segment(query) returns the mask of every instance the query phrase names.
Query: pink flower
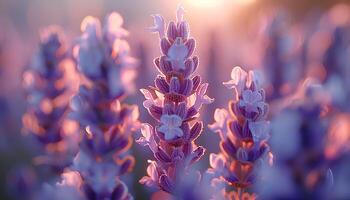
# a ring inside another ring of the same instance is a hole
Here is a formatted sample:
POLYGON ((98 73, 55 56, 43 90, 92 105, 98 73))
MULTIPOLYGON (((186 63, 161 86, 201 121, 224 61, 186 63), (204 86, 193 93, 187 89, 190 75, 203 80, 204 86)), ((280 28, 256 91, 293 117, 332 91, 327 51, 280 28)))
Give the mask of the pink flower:
POLYGON ((183 136, 183 132, 181 128, 180 127, 182 124, 182 118, 177 115, 162 115, 160 120, 162 124, 158 129, 160 132, 164 133, 165 140, 171 140, 177 137, 181 137, 183 136))

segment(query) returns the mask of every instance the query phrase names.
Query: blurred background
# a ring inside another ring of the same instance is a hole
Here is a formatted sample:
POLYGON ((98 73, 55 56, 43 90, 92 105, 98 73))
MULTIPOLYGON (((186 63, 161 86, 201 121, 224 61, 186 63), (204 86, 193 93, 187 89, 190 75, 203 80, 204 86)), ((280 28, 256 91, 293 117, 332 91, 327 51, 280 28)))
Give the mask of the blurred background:
MULTIPOLYGON (((210 83, 208 95, 216 98, 215 103, 203 108, 201 117, 206 125, 212 123, 215 108, 226 108, 228 100, 233 96, 221 83, 230 79, 231 68, 238 65, 246 69, 258 69, 266 79, 265 83, 269 102, 273 103, 283 96, 291 94, 305 77, 314 77, 332 87, 336 84, 345 89, 335 95, 335 109, 349 112, 349 106, 342 103, 348 98, 346 91, 348 80, 331 82, 331 74, 349 74, 349 32, 339 38, 340 45, 333 47, 337 35, 335 27, 346 27, 342 30, 348 31, 350 15, 348 1, 332 0, 158 0, 23 0, 0 0, 0 154, 1 158, 0 173, 0 199, 17 199, 11 195, 14 186, 8 182, 21 168, 26 178, 15 183, 18 184, 28 181, 35 181, 35 173, 28 172, 27 165, 36 170, 31 161, 35 153, 29 137, 22 133, 22 117, 26 107, 26 101, 22 85, 22 73, 38 46, 40 29, 53 24, 61 26, 65 32, 66 38, 72 45, 80 33, 80 24, 84 17, 90 15, 102 19, 110 12, 117 11, 124 17, 125 27, 130 33, 128 38, 133 56, 141 62, 138 71, 139 75, 136 79, 136 88, 143 88, 152 84, 157 73, 152 60, 160 54, 157 35, 150 33, 145 29, 153 24, 150 14, 162 14, 167 20, 174 19, 176 7, 181 3, 186 9, 185 16, 190 25, 192 37, 197 41, 196 53, 200 59, 199 73, 204 81, 210 83), (334 60, 330 52, 332 48, 344 57, 334 60), (340 61, 345 67, 337 67, 340 61)), ((145 158, 151 158, 151 153, 134 143, 132 150, 137 163, 128 185, 136 199, 145 199, 141 196, 150 192, 137 182, 145 173, 147 163, 145 158)), ((206 156, 197 167, 201 170, 208 169, 208 154, 218 151, 219 136, 206 127, 198 143, 207 147, 206 156)), ((143 96, 136 90, 125 102, 140 105, 141 123, 149 120, 148 115, 142 105, 143 96)), ((138 138, 141 134, 137 133, 134 138, 138 138)))

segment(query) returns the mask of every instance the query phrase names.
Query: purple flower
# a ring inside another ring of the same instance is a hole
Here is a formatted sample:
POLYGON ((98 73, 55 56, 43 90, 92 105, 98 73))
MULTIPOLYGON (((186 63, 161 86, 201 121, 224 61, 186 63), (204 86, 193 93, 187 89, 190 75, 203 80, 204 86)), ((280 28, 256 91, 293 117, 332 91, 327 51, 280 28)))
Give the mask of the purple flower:
POLYGON ((36 197, 34 198, 41 200, 49 199, 58 200, 62 199, 73 200, 83 200, 84 198, 82 191, 80 189, 81 186, 83 181, 80 176, 79 173, 71 171, 66 171, 68 172, 64 172, 61 176, 62 180, 54 185, 45 184, 40 194, 36 197))
POLYGON ((186 58, 188 53, 188 49, 181 37, 177 37, 175 40, 175 41, 172 46, 168 49, 168 51, 167 55, 169 60, 174 68, 174 70, 181 70, 185 69, 185 65, 184 62, 186 58))
POLYGON ((154 19, 154 26, 149 28, 149 30, 153 32, 157 32, 159 33, 159 37, 162 38, 165 36, 165 22, 162 16, 160 15, 152 15, 152 16, 154 19))
POLYGON ((256 112, 260 111, 259 110, 259 109, 263 109, 264 104, 262 101, 262 97, 260 93, 258 91, 244 90, 242 93, 242 99, 239 103, 239 107, 249 113, 256 112))
POLYGON ((68 105, 68 100, 67 96, 70 89, 64 79, 63 67, 66 67, 65 61, 69 59, 62 31, 59 27, 52 26, 43 30, 41 34, 41 42, 38 50, 34 56, 31 64, 26 70, 23 75, 25 88, 27 96, 28 107, 26 112, 23 117, 23 122, 25 131, 35 137, 41 146, 43 153, 35 159, 36 164, 44 164, 49 166, 55 171, 59 173, 69 164, 70 160, 69 156, 72 150, 66 143, 68 139, 64 130, 66 119, 66 113, 68 105))
POLYGON ((267 79, 267 83, 271 89, 268 93, 267 97, 269 100, 273 100, 284 97, 282 95, 291 95, 296 89, 303 76, 306 74, 306 66, 303 66, 303 57, 307 57, 309 52, 303 52, 303 48, 308 49, 308 46, 303 47, 304 42, 298 42, 300 39, 302 30, 291 28, 290 15, 283 9, 281 9, 276 12, 271 12, 268 16, 266 21, 262 22, 266 24, 262 36, 265 46, 261 60, 261 65, 263 66, 267 79))
POLYGON ((272 131, 273 137, 269 140, 274 153, 274 167, 262 170, 259 173, 266 177, 266 182, 257 185, 257 189, 261 191, 262 198, 291 198, 298 199, 303 198, 316 199, 331 198, 329 196, 333 180, 331 168, 332 161, 326 159, 326 140, 329 123, 329 116, 326 108, 328 104, 324 100, 324 92, 320 84, 316 84, 311 81, 307 80, 289 103, 272 119, 272 131), (282 186, 285 192, 280 192, 280 188, 274 183, 280 180, 276 174, 282 173, 284 177, 282 186), (264 185, 272 185, 265 189, 264 185))
POLYGON ((132 143, 131 134, 139 128, 138 118, 139 114, 137 106, 122 104, 121 99, 129 89, 130 82, 133 78, 135 60, 129 56, 129 46, 124 38, 128 35, 128 32, 122 28, 123 20, 121 16, 117 13, 111 13, 106 19, 106 24, 102 27, 98 19, 89 16, 85 18, 82 23, 82 29, 83 33, 79 40, 79 44, 75 47, 79 70, 86 79, 86 84, 81 85, 77 94, 72 98, 71 103, 72 112, 69 116, 79 123, 82 136, 80 144, 80 149, 74 160, 73 166, 70 168, 81 175, 82 182, 81 191, 86 199, 132 199, 125 184, 120 179, 121 176, 132 170, 134 163, 134 158, 126 153, 129 149, 132 143))
POLYGON ((208 87, 208 85, 207 83, 205 84, 200 85, 196 93, 195 100, 193 107, 199 110, 203 104, 210 104, 215 100, 205 95, 208 87))
POLYGON ((265 160, 269 150, 269 148, 266 142, 269 137, 269 123, 265 119, 267 111, 267 105, 265 102, 264 90, 259 87, 259 79, 253 71, 247 73, 239 67, 235 67, 232 71, 231 75, 233 80, 223 84, 230 86, 228 87, 235 90, 235 99, 229 102, 230 113, 224 109, 217 109, 214 115, 215 123, 208 127, 220 135, 221 140, 220 145, 221 152, 218 154, 210 154, 210 164, 211 168, 206 172, 211 175, 213 187, 219 187, 216 191, 221 198, 226 199, 234 198, 239 199, 250 194, 243 192, 247 189, 257 180, 257 171, 260 165, 261 161, 265 160), (221 189, 222 182, 227 182, 237 190, 233 193, 227 193, 221 189))
POLYGON ((214 123, 208 126, 212 131, 217 132, 220 134, 221 139, 226 139, 227 135, 227 121, 229 118, 229 114, 227 110, 223 109, 216 109, 214 115, 214 117, 215 123, 214 123))
POLYGON ((152 126, 148 124, 143 123, 142 125, 141 123, 141 132, 143 136, 139 138, 136 142, 144 146, 148 145, 152 152, 156 152, 158 147, 157 146, 157 142, 155 140, 154 131, 152 126))
POLYGON ((79 40, 79 44, 76 49, 79 70, 88 78, 94 81, 100 81, 108 86, 104 89, 107 89, 108 96, 103 98, 115 98, 120 96, 131 89, 133 79, 135 76, 134 67, 136 62, 133 58, 129 56, 130 47, 124 39, 128 34, 126 30, 122 28, 123 20, 121 16, 117 13, 111 13, 106 19, 106 24, 101 31, 101 25, 98 19, 90 16, 86 17, 82 23, 81 27, 83 34, 79 40))
POLYGON ((223 83, 227 88, 231 89, 236 88, 238 93, 241 93, 244 88, 245 87, 248 74, 243 70, 240 67, 236 66, 236 68, 235 66, 231 72, 231 80, 228 81, 223 83))
POLYGON ((172 140, 177 137, 181 137, 183 136, 183 132, 181 128, 180 127, 182 123, 182 118, 177 115, 162 115, 160 120, 162 124, 157 130, 165 134, 164 135, 165 140, 172 140))
POLYGON ((203 124, 196 120, 199 115, 199 111, 203 104, 210 104, 213 100, 206 95, 208 84, 202 84, 199 76, 192 76, 199 63, 197 57, 192 55, 195 48, 195 40, 189 36, 189 30, 187 22, 183 18, 183 8, 179 7, 177 14, 177 21, 169 23, 165 34, 165 23, 163 17, 159 15, 153 15, 155 24, 150 30, 159 33, 162 53, 160 57, 155 59, 155 64, 160 73, 155 79, 155 87, 151 87, 141 90, 145 97, 144 106, 153 118, 160 122, 154 127, 148 124, 143 124, 141 127, 142 137, 136 141, 142 145, 149 147, 154 154, 155 160, 150 160, 147 170, 147 175, 140 180, 140 183, 157 188, 173 195, 179 198, 192 198, 196 187, 201 179, 199 173, 191 169, 191 165, 196 162, 203 156, 205 149, 195 144, 195 140, 199 137, 202 131, 203 124))

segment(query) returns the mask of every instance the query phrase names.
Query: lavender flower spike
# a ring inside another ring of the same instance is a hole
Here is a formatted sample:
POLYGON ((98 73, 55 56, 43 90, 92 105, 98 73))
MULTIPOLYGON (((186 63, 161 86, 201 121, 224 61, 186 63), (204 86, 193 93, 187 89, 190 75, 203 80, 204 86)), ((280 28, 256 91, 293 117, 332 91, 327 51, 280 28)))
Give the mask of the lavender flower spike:
POLYGON ((214 131, 220 134, 221 139, 220 146, 221 152, 218 154, 210 154, 210 164, 212 168, 207 171, 214 176, 212 184, 218 185, 218 183, 227 182, 237 190, 227 194, 224 189, 222 194, 218 194, 224 199, 238 199, 255 198, 254 194, 245 193, 244 190, 250 187, 254 183, 257 178, 257 170, 269 152, 269 147, 267 143, 269 136, 269 122, 265 119, 268 112, 268 106, 265 102, 265 93, 259 84, 259 79, 253 71, 246 72, 239 67, 235 67, 232 71, 231 75, 232 79, 224 84, 233 89, 235 98, 229 102, 229 111, 222 109, 216 109, 214 117, 216 122, 208 126, 214 131))
POLYGON ((38 51, 33 57, 33 61, 23 74, 24 84, 27 93, 28 107, 27 111, 23 117, 24 130, 28 133, 36 138, 40 145, 44 153, 35 159, 36 164, 42 164, 50 166, 56 172, 61 173, 62 169, 68 165, 70 159, 67 159, 68 147, 65 143, 64 132, 62 124, 64 122, 68 105, 68 87, 64 81, 64 71, 65 59, 68 59, 67 52, 67 47, 65 43, 61 29, 55 26, 52 26, 45 29, 41 34, 41 42, 38 51))
MULTIPOLYGON (((185 191, 183 189, 187 180, 183 178, 185 174, 190 173, 190 166, 201 158, 205 152, 205 148, 195 144, 195 140, 201 134, 203 126, 202 122, 197 121, 200 109, 203 104, 210 104, 214 100, 205 95, 208 84, 201 84, 201 80, 200 76, 192 76, 199 63, 197 57, 192 55, 195 48, 195 40, 189 36, 189 29, 188 24, 183 18, 183 9, 181 6, 177 13, 177 21, 169 23, 165 34, 163 29, 165 25, 163 17, 159 15, 154 15, 155 19, 155 26, 150 29, 154 32, 158 32, 160 37, 160 45, 163 55, 155 59, 155 64, 160 73, 155 79, 155 86, 140 90, 145 96, 144 106, 149 112, 152 117, 159 122, 157 125, 143 124, 141 130, 143 136, 136 141, 142 145, 148 146, 154 154, 155 160, 151 160, 147 170, 148 176, 143 177, 140 181, 140 183, 158 188, 177 197, 184 195, 185 191)), ((186 188, 189 192, 192 188, 186 188)))
POLYGON ((112 13, 106 19, 106 23, 102 30, 99 20, 92 17, 86 17, 82 23, 82 29, 83 33, 75 50, 78 62, 78 67, 81 73, 86 79, 86 84, 81 85, 78 93, 71 99, 71 107, 73 111, 69 116, 78 122, 83 133, 80 149, 74 160, 72 169, 78 172, 82 181, 81 186, 85 199, 103 200, 101 199, 132 199, 125 184, 120 180, 120 176, 132 170, 134 163, 134 157, 126 154, 132 143, 131 135, 138 127, 138 110, 137 106, 131 106, 121 103, 122 97, 128 90, 127 86, 129 85, 133 74, 134 59, 129 56, 129 48, 128 43, 124 39, 128 32, 122 28, 123 20, 121 16, 117 13, 112 13))

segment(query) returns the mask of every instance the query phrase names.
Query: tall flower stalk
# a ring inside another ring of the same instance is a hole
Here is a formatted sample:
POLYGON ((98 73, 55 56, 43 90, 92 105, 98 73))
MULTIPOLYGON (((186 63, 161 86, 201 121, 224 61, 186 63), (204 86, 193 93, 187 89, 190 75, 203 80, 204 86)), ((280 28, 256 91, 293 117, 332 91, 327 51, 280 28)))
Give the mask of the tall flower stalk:
POLYGON ((191 171, 191 165, 197 162, 203 155, 205 151, 204 147, 195 145, 195 140, 200 136, 203 126, 202 122, 198 121, 199 111, 203 104, 209 104, 214 100, 205 95, 208 85, 207 83, 202 84, 201 79, 199 75, 193 75, 199 64, 198 57, 192 55, 195 48, 195 40, 190 37, 188 24, 183 18, 184 10, 180 6, 177 11, 177 18, 176 22, 171 21, 168 25, 165 34, 165 29, 166 25, 162 16, 158 15, 154 15, 155 26, 149 29, 159 34, 160 38, 160 44, 162 55, 154 60, 155 64, 160 73, 155 79, 155 86, 151 86, 146 89, 140 89, 146 99, 143 104, 150 114, 158 123, 153 126, 146 123, 142 124, 141 128, 142 136, 137 142, 150 148, 154 155, 155 160, 149 160, 149 165, 147 169, 148 175, 143 177, 140 181, 140 183, 157 188, 180 198, 193 187, 187 187, 189 182, 196 184, 188 179, 194 176, 188 176, 191 171))
POLYGON ((24 130, 36 138, 41 145, 43 152, 40 156, 35 158, 36 164, 42 164, 47 165, 59 173, 69 164, 69 159, 67 159, 67 146, 65 143, 65 135, 63 127, 69 100, 67 96, 68 88, 63 80, 64 76, 63 68, 64 61, 67 57, 67 47, 63 39, 62 31, 57 26, 52 26, 47 28, 42 32, 40 45, 38 50, 33 57, 33 61, 29 67, 25 71, 23 75, 25 88, 27 96, 28 106, 27 111, 23 117, 24 130))
POLYGON ((269 122, 265 120, 268 112, 268 105, 265 101, 265 93, 263 89, 259 87, 259 78, 251 71, 248 73, 239 67, 235 67, 232 71, 231 76, 232 80, 224 83, 228 88, 233 89, 234 97, 229 103, 229 109, 217 109, 214 114, 215 122, 209 126, 211 130, 217 132, 220 136, 221 141, 220 146, 221 152, 218 154, 210 154, 210 164, 212 168, 208 170, 215 177, 212 181, 213 185, 220 183, 227 183, 236 190, 232 192, 228 192, 222 190, 220 196, 224 199, 238 199, 255 198, 255 195, 250 195, 244 191, 251 188, 252 184, 258 179, 257 172, 262 163, 267 160, 267 154, 269 154, 269 147, 267 143, 269 136, 269 122))
POLYGON ((138 108, 134 105, 126 105, 121 102, 124 95, 128 92, 134 73, 135 60, 129 56, 129 45, 124 38, 129 34, 126 30, 122 28, 123 20, 121 16, 117 13, 112 13, 106 17, 105 25, 102 30, 99 20, 89 16, 84 19, 81 26, 82 34, 74 51, 76 56, 79 70, 85 79, 85 81, 80 87, 78 93, 71 99, 71 107, 73 111, 70 116, 78 122, 82 133, 82 139, 80 143, 80 149, 74 161, 72 169, 79 174, 81 181, 81 190, 86 199, 132 199, 125 184, 120 179, 121 175, 131 171, 134 164, 134 157, 126 154, 132 143, 131 135, 138 127, 138 108))

